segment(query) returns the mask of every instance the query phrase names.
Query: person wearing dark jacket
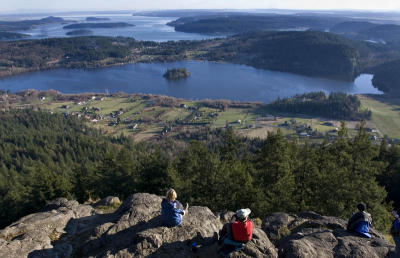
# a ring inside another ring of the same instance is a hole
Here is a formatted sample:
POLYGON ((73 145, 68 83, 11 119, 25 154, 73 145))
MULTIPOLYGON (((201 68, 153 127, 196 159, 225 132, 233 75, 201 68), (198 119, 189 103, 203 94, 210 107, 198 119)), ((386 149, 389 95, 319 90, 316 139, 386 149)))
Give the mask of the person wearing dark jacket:
POLYGON ((392 234, 396 235, 400 235, 400 220, 399 216, 400 210, 399 211, 393 210, 392 213, 395 219, 394 220, 392 226, 392 234))
POLYGON ((365 203, 360 202, 357 206, 358 212, 354 213, 350 219, 349 220, 347 225, 347 229, 348 231, 355 232, 364 237, 371 238, 371 236, 369 233, 369 229, 371 225, 372 219, 371 215, 365 211, 366 207, 365 203))
POLYGON ((161 212, 162 224, 165 226, 172 227, 180 225, 182 221, 182 217, 188 212, 188 204, 186 204, 186 207, 183 211, 183 207, 180 202, 176 200, 177 196, 175 189, 171 189, 167 191, 166 198, 162 199, 161 206, 161 212))
POLYGON ((246 243, 250 241, 252 237, 253 225, 252 221, 248 219, 249 214, 251 213, 251 209, 241 209, 236 212, 233 216, 230 223, 226 223, 222 229, 220 233, 220 237, 218 243, 221 246, 218 251, 220 256, 225 257, 230 257, 234 251, 238 251, 244 248, 246 243))

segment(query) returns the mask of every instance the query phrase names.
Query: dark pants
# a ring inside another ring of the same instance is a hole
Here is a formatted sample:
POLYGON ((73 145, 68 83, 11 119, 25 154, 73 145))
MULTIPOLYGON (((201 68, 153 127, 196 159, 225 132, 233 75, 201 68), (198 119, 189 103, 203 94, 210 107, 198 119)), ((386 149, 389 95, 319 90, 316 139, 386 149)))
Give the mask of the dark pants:
POLYGON ((231 256, 233 252, 242 250, 244 248, 244 244, 243 246, 239 246, 235 245, 227 244, 225 240, 218 252, 221 257, 231 257, 231 256))

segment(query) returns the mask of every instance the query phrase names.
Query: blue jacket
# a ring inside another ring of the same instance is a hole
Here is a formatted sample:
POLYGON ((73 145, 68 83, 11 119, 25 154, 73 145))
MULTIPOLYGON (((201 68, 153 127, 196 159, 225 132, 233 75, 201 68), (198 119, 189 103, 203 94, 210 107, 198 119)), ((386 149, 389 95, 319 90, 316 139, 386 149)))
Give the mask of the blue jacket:
POLYGON ((161 212, 161 216, 163 225, 168 226, 176 226, 182 223, 182 216, 185 212, 181 209, 178 209, 177 207, 179 203, 178 201, 169 202, 167 199, 163 199, 161 203, 161 208, 162 206, 161 212))
POLYGON ((363 236, 369 238, 371 238, 371 235, 369 233, 369 229, 370 225, 368 221, 359 221, 356 225, 355 230, 353 231, 357 232, 363 236))
POLYGON ((358 233, 368 238, 372 237, 369 233, 369 229, 371 224, 372 219, 370 214, 364 211, 362 212, 358 212, 354 214, 353 215, 350 219, 348 223, 347 228, 349 231, 353 231, 358 233))

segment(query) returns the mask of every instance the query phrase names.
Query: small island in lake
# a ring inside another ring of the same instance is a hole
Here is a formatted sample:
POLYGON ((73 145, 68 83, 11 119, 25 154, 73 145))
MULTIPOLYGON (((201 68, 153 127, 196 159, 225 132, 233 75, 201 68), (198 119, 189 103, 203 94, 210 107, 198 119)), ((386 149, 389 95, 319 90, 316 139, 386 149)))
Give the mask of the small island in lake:
POLYGON ((184 68, 175 68, 171 69, 168 69, 164 75, 162 76, 169 80, 178 80, 186 78, 190 76, 190 72, 189 72, 184 68))
POLYGON ((72 24, 62 27, 65 29, 79 29, 98 28, 111 28, 130 27, 135 26, 135 25, 123 22, 118 22, 114 23, 82 23, 72 24))
POLYGON ((80 29, 76 30, 70 31, 65 34, 68 36, 75 36, 92 35, 93 33, 93 31, 92 30, 84 29, 80 29))
POLYGON ((86 21, 109 21, 110 19, 111 18, 99 17, 88 17, 87 16, 86 21))

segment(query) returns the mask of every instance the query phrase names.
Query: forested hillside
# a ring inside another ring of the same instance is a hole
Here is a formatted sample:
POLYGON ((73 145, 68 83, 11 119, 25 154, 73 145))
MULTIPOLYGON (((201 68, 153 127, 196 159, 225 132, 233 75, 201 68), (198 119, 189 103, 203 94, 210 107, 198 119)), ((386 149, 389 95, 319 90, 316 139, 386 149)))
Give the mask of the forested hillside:
POLYGON ((81 121, 71 118, 66 118, 61 115, 53 115, 46 113, 27 111, 0 114, 0 165, 0 202, 2 207, 0 216, 1 226, 20 216, 39 209, 49 200, 59 196, 72 197, 74 193, 73 189, 75 183, 74 168, 84 166, 94 166, 104 159, 105 154, 116 149, 113 145, 111 140, 101 136, 100 132, 84 126, 81 121))
POLYGON ((373 71, 374 71, 373 84, 376 87, 380 90, 390 94, 393 96, 400 96, 400 60, 391 62, 385 63, 374 68, 373 71))
POLYGON ((229 33, 233 34, 261 30, 267 31, 274 30, 304 30, 311 29, 324 31, 338 23, 349 20, 348 18, 340 17, 326 17, 314 15, 288 15, 266 14, 238 14, 229 13, 225 14, 206 15, 180 18, 167 24, 171 26, 174 26, 176 31, 203 33, 229 33))
POLYGON ((331 33, 313 31, 299 32, 250 32, 226 38, 198 41, 158 42, 138 41, 130 38, 92 37, 60 38, 11 42, 0 42, 0 77, 9 76, 31 71, 59 68, 93 68, 139 62, 159 62, 185 60, 199 60, 222 61, 244 64, 259 68, 306 75, 352 81, 361 73, 379 64, 400 58, 400 51, 394 46, 376 45, 358 41, 353 41, 331 33))
POLYGON ((210 52, 210 56, 216 60, 225 60, 247 64, 259 68, 296 73, 311 76, 317 76, 352 81, 359 75, 361 68, 361 55, 368 56, 369 49, 359 48, 356 43, 336 35, 322 32, 295 32, 257 32, 242 34, 233 37, 215 50, 210 52))
POLYGON ((202 141, 192 141, 183 146, 168 139, 156 145, 136 144, 125 138, 110 138, 102 136, 100 132, 86 127, 76 119, 48 113, 28 111, 1 113, 0 128, 0 158, 2 166, 0 170, 0 204, 3 208, 0 215, 1 227, 22 216, 37 211, 49 200, 60 196, 73 197, 82 202, 88 199, 114 195, 124 199, 131 193, 144 191, 161 195, 171 186, 177 189, 180 199, 193 205, 206 205, 214 210, 234 210, 240 207, 250 207, 256 216, 264 216, 276 211, 286 211, 291 212, 311 210, 325 214, 348 218, 358 201, 365 200, 374 218, 374 225, 382 231, 390 226, 390 215, 387 202, 392 201, 399 207, 399 181, 400 147, 393 145, 389 150, 384 143, 380 148, 369 142, 369 136, 361 127, 358 135, 353 139, 346 138, 346 128, 342 126, 337 139, 314 146, 286 140, 281 133, 272 134, 264 141, 236 137, 232 130, 207 133, 202 141))
POLYGON ((13 75, 29 71, 41 70, 64 67, 65 68, 90 68, 137 62, 166 61, 180 60, 185 59, 185 51, 189 51, 199 46, 202 42, 192 42, 188 41, 159 43, 147 41, 137 41, 131 38, 90 36, 91 37, 55 38, 36 40, 31 40, 12 42, 0 42, 0 77, 13 75))

